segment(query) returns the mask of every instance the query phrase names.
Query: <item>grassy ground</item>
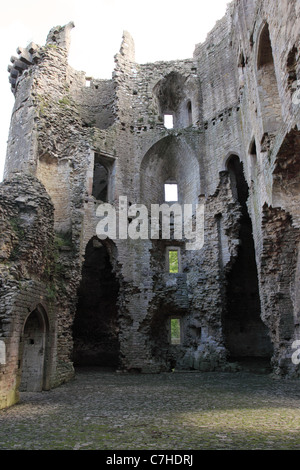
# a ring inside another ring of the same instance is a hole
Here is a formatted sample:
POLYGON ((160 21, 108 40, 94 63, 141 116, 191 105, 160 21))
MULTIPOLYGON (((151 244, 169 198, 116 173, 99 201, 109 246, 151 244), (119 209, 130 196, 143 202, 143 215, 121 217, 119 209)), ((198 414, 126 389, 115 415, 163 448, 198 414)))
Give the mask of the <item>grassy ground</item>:
POLYGON ((185 450, 300 450, 300 381, 275 380, 268 375, 249 373, 174 373, 155 375, 135 375, 89 370, 82 370, 77 373, 75 380, 49 392, 35 393, 22 393, 20 404, 0 412, 0 450, 15 450, 185 450))

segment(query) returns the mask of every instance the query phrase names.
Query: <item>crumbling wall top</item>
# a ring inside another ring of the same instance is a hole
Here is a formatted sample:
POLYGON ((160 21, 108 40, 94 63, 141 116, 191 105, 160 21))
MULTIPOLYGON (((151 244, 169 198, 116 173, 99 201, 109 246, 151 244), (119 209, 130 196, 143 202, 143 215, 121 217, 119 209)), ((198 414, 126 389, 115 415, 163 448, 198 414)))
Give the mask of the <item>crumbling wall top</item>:
POLYGON ((131 35, 127 31, 123 31, 122 43, 121 44, 120 50, 120 54, 126 59, 132 62, 135 62, 135 46, 134 41, 131 35))
POLYGON ((64 49, 68 52, 69 52, 70 44, 71 41, 70 34, 71 31, 75 26, 74 22, 70 21, 67 25, 60 27, 62 26, 57 26, 52 28, 49 33, 47 37, 46 44, 49 45, 55 45, 64 49))

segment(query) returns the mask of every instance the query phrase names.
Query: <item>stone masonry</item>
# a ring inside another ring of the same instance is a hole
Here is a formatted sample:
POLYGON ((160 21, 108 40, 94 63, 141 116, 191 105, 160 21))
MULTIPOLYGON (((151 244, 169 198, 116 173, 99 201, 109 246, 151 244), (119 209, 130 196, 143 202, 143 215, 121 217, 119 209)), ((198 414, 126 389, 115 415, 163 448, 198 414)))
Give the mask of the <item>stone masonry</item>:
POLYGON ((300 72, 299 57, 300 5, 298 0, 232 0, 224 18, 218 21, 203 43, 196 45, 193 56, 185 60, 136 64, 133 38, 125 31, 110 80, 95 79, 73 69, 67 63, 73 23, 51 29, 44 47, 32 43, 25 48, 19 47, 8 68, 11 90, 15 97, 8 143, 4 177, 0 191, 0 408, 17 403, 20 391, 48 390, 70 380, 80 365, 109 367, 122 372, 158 373, 172 370, 231 371, 244 360, 267 361, 274 375, 299 378, 299 367, 293 357, 295 340, 300 340, 299 176, 300 128, 300 72), (204 243, 193 249, 188 248, 189 238, 173 231, 178 215, 172 213, 170 237, 162 237, 163 219, 157 237, 143 236, 143 223, 153 228, 152 205, 193 207, 192 227, 195 237, 204 243), (134 231, 124 235, 119 225, 116 236, 99 237, 99 211, 110 209, 134 231), (165 199, 165 185, 177 186, 178 196, 173 202, 165 199), (177 269, 171 270, 171 254, 177 258, 177 269), (205 210, 198 220, 197 206, 205 210), (166 125, 166 116, 171 116, 172 124, 166 125))

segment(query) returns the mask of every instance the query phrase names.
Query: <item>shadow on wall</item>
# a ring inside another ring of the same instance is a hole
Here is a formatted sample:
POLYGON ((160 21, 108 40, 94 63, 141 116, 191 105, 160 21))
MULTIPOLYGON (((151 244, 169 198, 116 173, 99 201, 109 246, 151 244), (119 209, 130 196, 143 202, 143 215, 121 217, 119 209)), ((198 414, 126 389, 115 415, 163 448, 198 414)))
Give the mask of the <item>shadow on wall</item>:
POLYGON ((243 171, 243 166, 238 157, 234 155, 228 159, 227 166, 231 181, 231 185, 234 198, 241 204, 242 212, 242 217, 240 221, 241 226, 239 235, 240 241, 237 258, 231 270, 226 277, 226 297, 227 303, 222 322, 226 348, 227 348, 230 354, 231 358, 252 357, 262 357, 270 359, 272 355, 273 351, 267 328, 264 324, 261 318, 261 312, 257 270, 251 220, 248 211, 246 202, 248 198, 248 186, 245 179, 243 171))
POLYGON ((117 368, 119 363, 118 317, 118 310, 117 303, 119 288, 119 283, 113 271, 109 252, 104 244, 95 237, 91 239, 86 248, 85 255, 85 260, 82 269, 82 278, 78 292, 78 300, 76 313, 73 328, 73 337, 74 341, 73 360, 75 366, 96 366, 117 368))

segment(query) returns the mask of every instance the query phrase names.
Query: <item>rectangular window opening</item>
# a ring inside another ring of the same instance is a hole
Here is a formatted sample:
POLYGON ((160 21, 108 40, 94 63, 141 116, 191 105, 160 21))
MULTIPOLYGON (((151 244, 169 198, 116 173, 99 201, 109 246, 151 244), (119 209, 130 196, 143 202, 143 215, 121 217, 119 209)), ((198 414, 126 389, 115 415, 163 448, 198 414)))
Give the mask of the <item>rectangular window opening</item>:
POLYGON ((168 183, 164 185, 165 197, 165 202, 177 202, 178 200, 178 185, 175 183, 169 184, 171 183, 168 183))
POLYGON ((170 338, 171 340, 171 344, 176 345, 182 344, 181 343, 181 328, 180 319, 178 318, 171 318, 170 321, 170 329, 171 333, 170 338))
POLYGON ((106 167, 95 157, 94 166, 93 183, 92 194, 95 198, 95 199, 103 202, 107 202, 108 200, 108 171, 106 167))
POLYGON ((168 253, 168 261, 169 273, 179 273, 179 254, 178 250, 169 250, 168 253))
POLYGON ((171 114, 165 114, 164 117, 164 126, 168 129, 173 129, 174 125, 173 120, 173 115, 171 114))

